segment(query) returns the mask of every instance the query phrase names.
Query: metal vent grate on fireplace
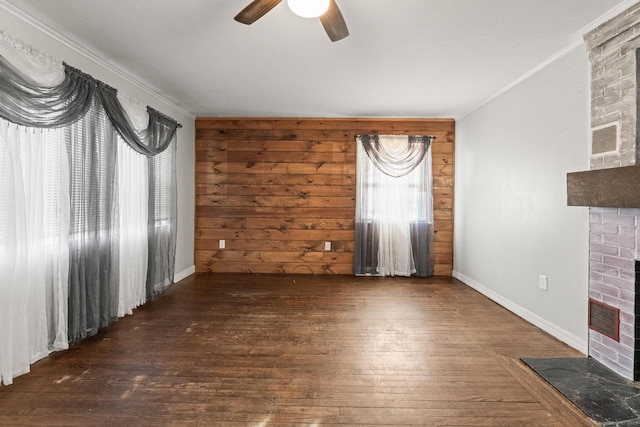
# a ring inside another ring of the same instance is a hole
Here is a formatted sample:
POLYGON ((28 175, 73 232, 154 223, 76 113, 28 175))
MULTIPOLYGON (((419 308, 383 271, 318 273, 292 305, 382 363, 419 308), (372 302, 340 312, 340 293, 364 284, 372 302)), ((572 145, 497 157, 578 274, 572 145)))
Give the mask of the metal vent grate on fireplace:
POLYGON ((589 328, 598 332, 616 341, 619 341, 619 325, 620 311, 619 309, 590 298, 588 314, 589 328))

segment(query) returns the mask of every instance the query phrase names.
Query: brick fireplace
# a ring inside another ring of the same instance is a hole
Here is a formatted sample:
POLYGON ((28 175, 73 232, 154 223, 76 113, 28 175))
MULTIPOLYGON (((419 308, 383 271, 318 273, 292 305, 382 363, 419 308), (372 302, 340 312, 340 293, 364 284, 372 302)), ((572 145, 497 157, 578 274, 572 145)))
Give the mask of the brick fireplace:
POLYGON ((627 172, 636 177, 640 156, 638 145, 640 102, 639 88, 640 74, 640 3, 628 10, 585 35, 591 63, 591 97, 592 149, 590 167, 591 171, 610 169, 616 179, 600 178, 599 186, 606 182, 605 199, 619 191, 614 187, 617 182, 626 187, 622 191, 630 201, 608 205, 604 203, 590 204, 590 260, 589 291, 590 305, 596 314, 590 312, 590 321, 605 321, 616 313, 618 337, 598 327, 589 327, 589 356, 626 378, 636 381, 640 380, 640 321, 636 292, 638 273, 636 266, 640 257, 640 203, 634 191, 640 191, 634 181, 626 177, 627 172))
POLYGON ((638 245, 637 239, 640 222, 640 209, 592 208, 590 214, 590 253, 589 298, 619 310, 619 336, 618 340, 591 328, 589 332, 589 355, 628 379, 638 380, 640 363, 638 351, 636 327, 640 327, 636 319, 637 277, 636 264, 638 245))

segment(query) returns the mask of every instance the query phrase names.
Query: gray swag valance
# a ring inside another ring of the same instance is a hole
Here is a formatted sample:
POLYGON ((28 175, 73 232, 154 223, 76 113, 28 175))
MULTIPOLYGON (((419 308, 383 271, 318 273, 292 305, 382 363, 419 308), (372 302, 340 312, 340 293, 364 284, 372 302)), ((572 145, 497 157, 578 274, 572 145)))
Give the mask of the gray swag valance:
POLYGON ((69 65, 64 63, 65 78, 59 85, 52 87, 45 87, 35 84, 16 70, 4 57, 0 56, 0 73, 3 77, 0 81, 0 116, 11 122, 25 126, 41 128, 55 128, 67 126, 77 121, 85 115, 96 98, 104 109, 117 132, 131 148, 140 153, 150 156, 160 153, 166 149, 180 125, 174 120, 147 106, 149 121, 148 128, 141 131, 136 130, 117 98, 117 90, 69 65))
POLYGON ((428 150, 431 143, 436 137, 430 136, 408 136, 406 140, 402 140, 396 139, 394 143, 381 144, 378 134, 362 135, 358 136, 358 140, 362 143, 367 154, 370 159, 380 171, 392 177, 399 177, 407 174, 414 170, 417 165, 421 162, 428 150))

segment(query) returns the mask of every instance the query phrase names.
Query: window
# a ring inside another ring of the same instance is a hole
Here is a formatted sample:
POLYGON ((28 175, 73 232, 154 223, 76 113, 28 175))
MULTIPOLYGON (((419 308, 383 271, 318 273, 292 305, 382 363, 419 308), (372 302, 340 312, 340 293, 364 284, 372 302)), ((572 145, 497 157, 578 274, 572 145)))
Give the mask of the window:
POLYGON ((358 137, 357 156, 356 247, 354 274, 405 275, 417 274, 421 276, 431 275, 433 270, 432 248, 433 234, 433 221, 430 143, 433 137, 381 136, 374 135, 358 137))

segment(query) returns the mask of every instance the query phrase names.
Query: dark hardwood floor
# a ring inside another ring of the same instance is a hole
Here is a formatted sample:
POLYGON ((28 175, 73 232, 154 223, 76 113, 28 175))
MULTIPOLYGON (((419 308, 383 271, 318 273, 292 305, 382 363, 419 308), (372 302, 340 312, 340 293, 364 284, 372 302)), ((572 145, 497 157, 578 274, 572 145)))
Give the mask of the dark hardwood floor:
POLYGON ((582 355, 452 278, 354 278, 349 276, 213 275, 198 274, 184 280, 148 304, 92 337, 33 365, 32 373, 16 378, 13 385, 0 388, 0 425, 129 426, 175 425, 300 426, 404 426, 571 426, 588 425, 588 420, 520 362, 520 357, 573 357, 582 355))

